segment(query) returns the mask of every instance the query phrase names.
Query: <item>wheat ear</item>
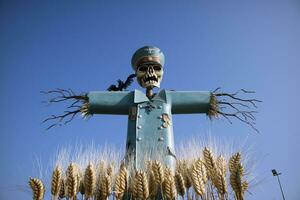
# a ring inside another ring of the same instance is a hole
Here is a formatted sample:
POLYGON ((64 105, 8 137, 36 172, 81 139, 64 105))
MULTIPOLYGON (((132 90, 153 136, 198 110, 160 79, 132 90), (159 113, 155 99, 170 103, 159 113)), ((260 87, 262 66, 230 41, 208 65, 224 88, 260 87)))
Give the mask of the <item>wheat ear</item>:
POLYGON ((115 195, 117 200, 121 200, 127 188, 128 176, 128 172, 126 168, 124 163, 121 163, 120 169, 115 181, 115 195))
POLYGON ((164 180, 164 169, 162 165, 159 161, 154 161, 152 164, 152 169, 154 174, 155 180, 156 183, 161 186, 164 180))
POLYGON ((189 166, 187 160, 179 160, 177 163, 177 171, 179 171, 182 175, 184 179, 184 183, 187 191, 187 193, 189 189, 192 185, 192 183, 189 170, 189 166))
POLYGON ((206 169, 207 169, 209 178, 213 179, 215 168, 216 170, 216 165, 213 154, 212 153, 206 146, 203 151, 204 162, 206 169))
POLYGON ((31 178, 30 176, 29 181, 29 185, 31 188, 33 192, 33 200, 42 200, 44 197, 45 189, 44 185, 41 180, 36 178, 31 178))
POLYGON ((150 199, 155 199, 157 195, 158 191, 158 185, 157 185, 153 171, 152 170, 147 172, 148 176, 149 188, 149 195, 150 199))
POLYGON ((90 163, 87 167, 85 171, 84 178, 84 182, 83 180, 84 186, 84 190, 85 196, 88 200, 88 198, 92 198, 95 190, 96 182, 96 177, 95 173, 94 166, 90 163))
POLYGON ((114 165, 113 164, 109 164, 106 170, 106 174, 112 177, 114 172, 114 165))
POLYGON ((61 167, 56 166, 54 170, 53 171, 51 181, 51 192, 52 198, 53 200, 57 199, 59 195, 59 191, 61 186, 62 172, 60 168, 61 167))
POLYGON ((216 164, 215 175, 213 179, 213 182, 215 186, 217 189, 219 195, 221 200, 225 199, 225 196, 227 192, 226 186, 227 188, 226 181, 226 162, 223 156, 219 156, 217 159, 216 164))
POLYGON ((110 196, 111 192, 112 183, 112 179, 110 175, 106 174, 103 178, 101 182, 100 189, 100 198, 101 200, 105 200, 110 196))
POLYGON ((180 196, 184 197, 186 191, 185 186, 184 179, 182 175, 179 171, 176 171, 174 178, 175 179, 176 187, 177 191, 180 196))
POLYGON ((165 170, 165 175, 163 183, 163 193, 167 200, 171 200, 175 199, 176 195, 177 195, 175 182, 170 168, 167 167, 165 170))
POLYGON ((149 193, 149 198, 152 199, 156 199, 156 198, 158 191, 158 186, 156 182, 154 174, 152 169, 152 165, 153 161, 149 160, 147 161, 146 162, 146 173, 148 177, 149 193))
POLYGON ((142 171, 138 171, 138 176, 136 184, 137 190, 137 198, 141 200, 146 200, 149 196, 149 189, 147 177, 146 173, 142 171))
POLYGON ((76 199, 76 196, 78 184, 77 169, 74 163, 72 163, 68 166, 66 174, 66 183, 65 187, 66 191, 66 196, 71 199, 76 199))
POLYGON ((59 193, 59 197, 60 199, 65 198, 66 194, 65 187, 65 180, 62 178, 61 180, 59 193))
POLYGON ((241 155, 238 151, 238 153, 234 154, 229 160, 230 182, 231 186, 235 194, 237 200, 243 200, 244 198, 244 192, 247 190, 248 186, 248 182, 244 181, 243 183, 242 179, 244 175, 244 169, 241 163, 241 155))
POLYGON ((197 164, 197 162, 196 162, 192 165, 191 172, 191 177, 193 186, 195 193, 201 197, 203 197, 203 195, 205 191, 204 183, 203 180, 202 173, 200 169, 197 164))

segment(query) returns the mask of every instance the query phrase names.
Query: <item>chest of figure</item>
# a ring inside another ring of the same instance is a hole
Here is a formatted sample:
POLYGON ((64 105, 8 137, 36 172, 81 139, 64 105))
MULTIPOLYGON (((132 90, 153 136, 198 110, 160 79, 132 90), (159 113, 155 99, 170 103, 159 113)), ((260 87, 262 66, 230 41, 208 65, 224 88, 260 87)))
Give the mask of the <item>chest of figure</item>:
POLYGON ((138 104, 136 110, 137 108, 136 117, 136 132, 137 140, 142 139, 146 139, 150 137, 153 138, 153 136, 158 140, 163 140, 163 139, 159 137, 162 137, 164 133, 168 132, 169 129, 172 123, 171 122, 171 110, 170 105, 160 101, 156 101, 152 102, 146 102, 138 104))
MULTIPOLYGON (((173 149, 173 133, 171 111, 171 106, 167 103, 160 101, 153 101, 151 102, 145 102, 137 104, 131 108, 129 115, 129 120, 131 125, 128 131, 128 141, 130 144, 134 144, 135 152, 136 156, 147 159, 152 158, 150 159, 161 160, 159 157, 163 155, 167 155, 167 148, 173 149)), ((137 166, 142 167, 145 160, 141 159, 136 161, 137 162, 137 166)))
POLYGON ((164 147, 172 145, 173 137, 172 119, 171 112, 171 106, 167 103, 160 101, 154 101, 150 102, 145 102, 137 104, 130 109, 129 115, 128 138, 131 144, 135 144, 140 147, 143 148, 158 146, 164 146, 164 147))

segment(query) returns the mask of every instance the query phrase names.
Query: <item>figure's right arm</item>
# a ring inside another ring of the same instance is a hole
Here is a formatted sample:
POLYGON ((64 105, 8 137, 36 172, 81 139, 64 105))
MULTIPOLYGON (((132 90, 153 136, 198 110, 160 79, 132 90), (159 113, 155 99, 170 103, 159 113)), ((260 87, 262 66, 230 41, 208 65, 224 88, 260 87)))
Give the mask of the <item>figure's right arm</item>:
POLYGON ((88 101, 86 104, 88 109, 88 113, 86 114, 110 114, 127 115, 129 111, 129 107, 132 106, 134 97, 133 92, 122 91, 114 92, 102 91, 100 92, 91 92, 87 93, 88 101))

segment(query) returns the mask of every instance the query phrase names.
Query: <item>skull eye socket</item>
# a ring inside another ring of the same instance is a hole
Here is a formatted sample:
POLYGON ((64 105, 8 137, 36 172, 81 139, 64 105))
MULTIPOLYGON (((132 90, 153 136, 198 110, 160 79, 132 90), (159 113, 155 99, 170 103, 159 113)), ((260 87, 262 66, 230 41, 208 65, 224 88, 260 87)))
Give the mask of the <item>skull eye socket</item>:
POLYGON ((162 69, 160 65, 154 65, 153 68, 155 71, 161 71, 161 69, 162 69))
POLYGON ((139 70, 137 71, 146 72, 148 67, 146 66, 141 66, 137 69, 139 70))

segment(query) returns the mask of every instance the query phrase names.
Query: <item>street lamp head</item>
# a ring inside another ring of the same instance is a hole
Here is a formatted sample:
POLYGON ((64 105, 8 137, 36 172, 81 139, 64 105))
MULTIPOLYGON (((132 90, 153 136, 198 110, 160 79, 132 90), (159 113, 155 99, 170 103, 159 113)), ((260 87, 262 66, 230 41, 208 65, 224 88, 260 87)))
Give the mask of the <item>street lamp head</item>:
POLYGON ((279 173, 274 169, 272 169, 273 176, 277 176, 282 174, 280 173, 279 173))
POLYGON ((277 176, 278 174, 276 170, 274 169, 272 169, 272 172, 273 176, 277 176))

